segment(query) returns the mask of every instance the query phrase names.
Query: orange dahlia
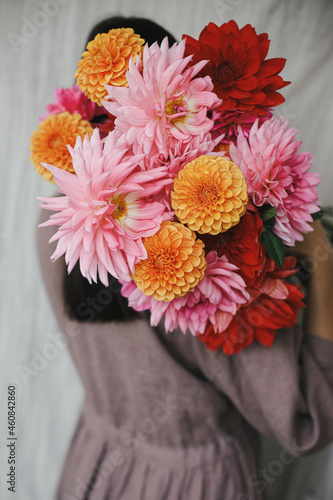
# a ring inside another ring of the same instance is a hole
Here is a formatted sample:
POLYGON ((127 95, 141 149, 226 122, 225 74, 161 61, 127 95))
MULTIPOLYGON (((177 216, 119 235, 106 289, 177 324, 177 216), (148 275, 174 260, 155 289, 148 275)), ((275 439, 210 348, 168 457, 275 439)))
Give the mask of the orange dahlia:
POLYGON ((79 113, 71 114, 68 112, 64 112, 57 115, 51 115, 44 121, 40 124, 38 129, 32 134, 30 149, 32 151, 30 159, 34 164, 37 171, 43 178, 54 182, 52 173, 41 165, 41 161, 47 163, 75 174, 72 163, 72 158, 68 149, 67 145, 74 147, 77 136, 85 137, 88 132, 89 138, 93 132, 93 128, 89 122, 83 119, 79 113))
POLYGON ((173 191, 171 192, 172 206, 178 219, 181 223, 186 224, 189 228, 202 234, 208 233, 214 235, 226 231, 239 222, 240 218, 245 212, 248 199, 245 179, 239 168, 231 161, 224 157, 203 155, 190 162, 179 172, 178 176, 174 181, 173 191))
POLYGON ((87 44, 87 50, 82 54, 82 58, 78 63, 78 68, 75 74, 75 77, 81 89, 89 99, 100 105, 107 93, 104 85, 127 86, 126 72, 128 68, 131 55, 135 61, 137 55, 142 56, 142 45, 146 42, 131 28, 119 28, 117 29, 112 29, 107 33, 97 34, 95 38, 87 44))
POLYGON ((207 265, 204 254, 204 245, 202 241, 196 238, 196 234, 181 224, 176 222, 164 221, 157 233, 151 237, 145 239, 144 244, 149 258, 136 264, 133 278, 138 288, 147 295, 151 295, 156 299, 168 302, 178 297, 185 295, 190 289, 194 288, 203 277, 207 265))

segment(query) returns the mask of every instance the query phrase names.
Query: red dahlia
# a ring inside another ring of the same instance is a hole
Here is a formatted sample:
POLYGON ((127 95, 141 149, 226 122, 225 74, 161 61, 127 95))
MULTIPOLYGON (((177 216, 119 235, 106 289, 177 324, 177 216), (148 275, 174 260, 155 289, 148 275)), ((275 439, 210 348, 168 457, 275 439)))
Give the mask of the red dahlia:
POLYGON ((259 239, 263 231, 263 223, 257 211, 252 211, 248 210, 237 225, 230 229, 224 234, 225 244, 224 253, 230 262, 239 268, 239 272, 248 287, 258 288, 265 277, 266 272, 274 269, 274 262, 267 254, 264 246, 259 239))
POLYGON ((271 346, 277 329, 289 327, 296 324, 299 308, 304 306, 302 299, 304 295, 298 286, 287 283, 285 283, 289 293, 288 298, 284 300, 271 298, 267 295, 262 294, 250 304, 247 306, 241 307, 226 330, 219 334, 214 333, 213 327, 211 324, 203 335, 199 335, 199 340, 205 343, 208 349, 215 351, 222 347, 225 354, 229 355, 240 352, 244 348, 248 346, 255 340, 266 346, 271 346))
POLYGON ((227 110, 236 109, 259 115, 265 115, 267 109, 278 105, 284 102, 283 96, 276 91, 291 83, 283 80, 279 73, 284 67, 286 60, 282 58, 275 58, 264 60, 268 52, 270 42, 267 33, 257 34, 254 28, 249 24, 240 29, 235 21, 231 20, 219 27, 213 23, 209 23, 201 32, 198 41, 187 35, 182 35, 186 40, 186 55, 193 54, 192 65, 202 60, 206 59, 210 60, 197 76, 204 76, 209 75, 212 79, 214 86, 214 90, 218 97, 224 99, 219 110, 227 110))

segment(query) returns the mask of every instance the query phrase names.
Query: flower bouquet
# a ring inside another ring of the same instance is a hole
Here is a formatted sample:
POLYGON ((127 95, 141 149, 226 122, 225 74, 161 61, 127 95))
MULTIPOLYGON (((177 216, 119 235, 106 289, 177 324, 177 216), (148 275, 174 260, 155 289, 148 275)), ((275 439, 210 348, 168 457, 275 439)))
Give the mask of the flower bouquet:
POLYGON ((69 273, 79 260, 81 273, 91 282, 99 279, 107 287, 109 273, 122 283, 121 293, 136 311, 150 310, 151 325, 156 326, 163 318, 166 331, 180 328, 185 335, 187 329, 211 350, 222 348, 227 355, 237 353, 255 340, 266 346, 272 345, 276 330, 295 325, 303 296, 300 287, 286 280, 296 273, 294 256, 285 257, 285 246, 291 247, 311 229, 310 223, 319 211, 317 186, 319 182, 318 174, 308 172, 313 158, 309 152, 298 152, 301 143, 295 140, 296 131, 284 119, 273 117, 272 108, 285 101, 279 90, 288 84, 279 74, 285 65, 283 58, 266 59, 270 41, 266 33, 258 34, 250 24, 240 29, 233 20, 220 26, 210 23, 202 31, 198 40, 184 34, 182 41, 169 47, 167 37, 162 43, 149 46, 130 28, 117 29, 98 35, 88 44, 76 71, 77 84, 70 89, 56 89, 54 103, 48 106, 39 128, 31 138, 32 159, 38 172, 57 185, 64 197, 40 198, 42 208, 56 212, 41 226, 59 226, 51 241, 58 241, 52 260, 64 255, 69 273))

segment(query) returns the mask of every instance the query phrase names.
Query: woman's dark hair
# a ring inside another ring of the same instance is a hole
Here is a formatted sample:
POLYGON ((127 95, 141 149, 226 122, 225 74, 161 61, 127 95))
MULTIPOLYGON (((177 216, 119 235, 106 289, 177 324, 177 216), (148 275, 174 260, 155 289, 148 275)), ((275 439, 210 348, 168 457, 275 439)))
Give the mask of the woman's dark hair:
POLYGON ((87 43, 91 40, 93 40, 98 33, 106 33, 111 29, 126 27, 131 28, 144 39, 149 46, 155 42, 161 43, 163 39, 167 36, 169 40, 169 45, 175 43, 176 39, 165 29, 156 23, 148 19, 142 18, 116 16, 118 17, 112 17, 104 20, 95 25, 88 36, 87 43))
MULTIPOLYGON (((64 283, 64 297, 67 307, 67 311, 70 318, 85 322, 94 322, 127 321, 133 319, 139 315, 132 309, 128 306, 128 302, 120 293, 121 286, 116 279, 109 275, 109 286, 105 287, 100 281, 90 284, 86 278, 81 275, 79 264, 78 262, 69 275, 65 270, 64 283)), ((99 33, 106 33, 111 29, 126 27, 133 28, 135 32, 141 36, 150 45, 156 41, 160 44, 165 37, 168 37, 170 45, 176 42, 175 38, 163 28, 154 22, 143 18, 127 17, 118 17, 112 17, 102 21, 95 25, 88 37, 87 43, 94 38, 99 33)), ((99 120, 104 119, 99 117, 99 120)))

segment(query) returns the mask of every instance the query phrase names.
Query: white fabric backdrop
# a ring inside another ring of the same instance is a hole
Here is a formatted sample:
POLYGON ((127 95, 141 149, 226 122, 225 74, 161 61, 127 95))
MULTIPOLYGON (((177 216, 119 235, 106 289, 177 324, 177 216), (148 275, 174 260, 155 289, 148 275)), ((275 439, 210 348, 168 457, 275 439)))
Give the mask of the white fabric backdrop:
MULTIPOLYGON (((332 76, 333 5, 330 0, 201 0, 143 0, 139 2, 132 0, 1 0, 0 11, 1 35, 1 93, 3 118, 1 122, 0 246, 1 296, 0 332, 1 364, 0 426, 1 430, 0 469, 1 499, 42 500, 52 499, 83 396, 82 386, 67 350, 56 346, 52 338, 59 332, 43 289, 35 246, 35 229, 39 210, 34 196, 49 196, 55 192, 53 187, 36 175, 29 161, 29 139, 46 104, 52 101, 54 87, 72 85, 74 71, 90 28, 98 21, 109 15, 118 14, 148 17, 162 24, 179 39, 183 32, 197 37, 204 25, 211 21, 221 24, 233 18, 241 25, 251 23, 260 32, 268 32, 272 40, 269 56, 289 59, 282 76, 294 83, 282 91, 288 102, 279 109, 301 132, 297 135, 316 156, 314 167, 324 180, 320 188, 322 203, 332 205, 333 170, 331 164, 331 134, 333 123, 332 76), (6 476, 8 471, 6 442, 6 387, 13 382, 17 385, 18 413, 17 429, 18 433, 17 455, 18 467, 17 493, 13 495, 7 491, 6 476)), ((333 498, 332 466, 333 448, 329 447, 314 458, 301 459, 285 469, 269 483, 270 499, 314 500, 333 498)), ((274 443, 265 444, 267 465, 278 459, 279 450, 274 443)))

